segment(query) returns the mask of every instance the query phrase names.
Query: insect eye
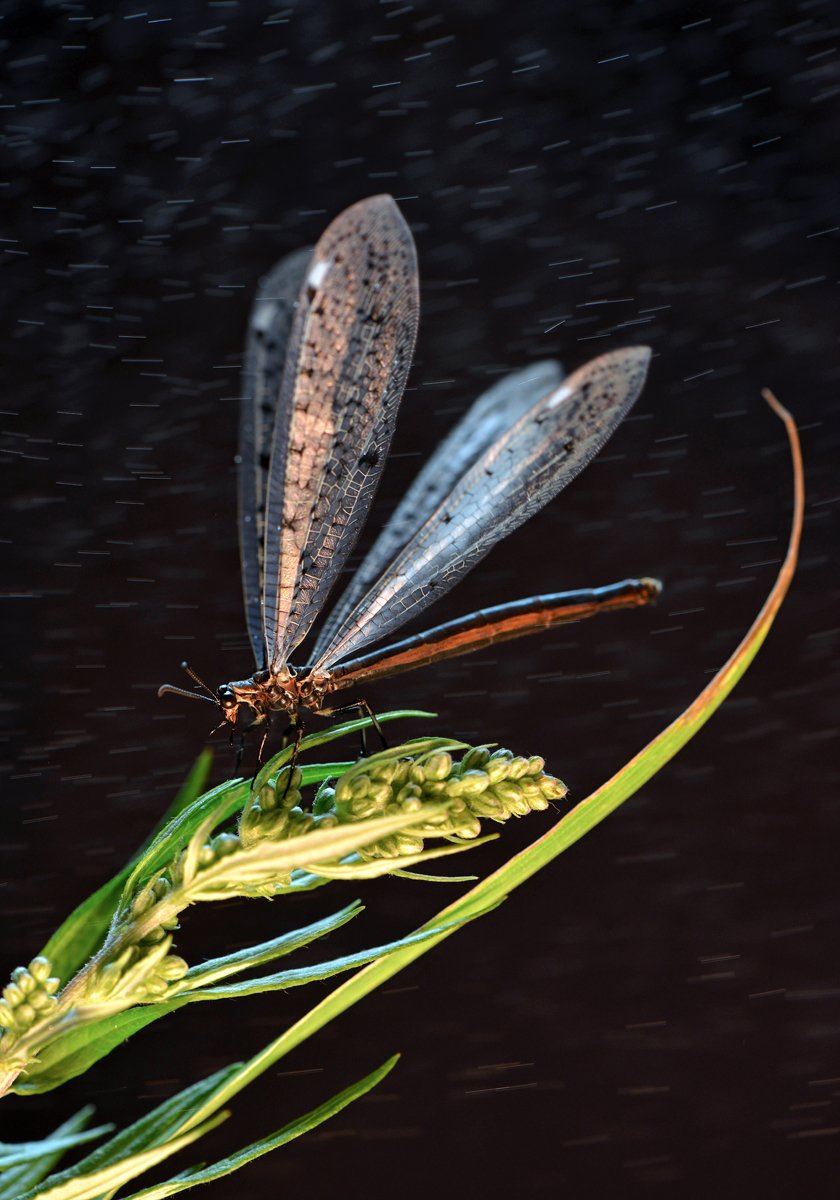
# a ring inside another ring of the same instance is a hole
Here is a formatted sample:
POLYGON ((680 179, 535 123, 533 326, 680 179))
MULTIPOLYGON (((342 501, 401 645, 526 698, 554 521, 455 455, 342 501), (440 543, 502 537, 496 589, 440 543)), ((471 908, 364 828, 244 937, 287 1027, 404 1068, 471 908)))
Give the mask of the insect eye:
POLYGON ((237 702, 236 697, 232 689, 228 685, 224 685, 218 689, 217 693, 221 708, 225 710, 229 710, 237 706, 237 702))

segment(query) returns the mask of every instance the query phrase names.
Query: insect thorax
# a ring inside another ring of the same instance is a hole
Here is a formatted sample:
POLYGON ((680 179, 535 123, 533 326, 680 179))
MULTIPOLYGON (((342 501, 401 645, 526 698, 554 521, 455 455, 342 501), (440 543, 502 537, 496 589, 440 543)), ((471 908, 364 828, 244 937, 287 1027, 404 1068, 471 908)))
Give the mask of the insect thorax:
POLYGON ((217 692, 223 709, 243 704, 254 710, 260 724, 274 712, 283 712, 293 716, 300 707, 316 712, 323 707, 324 700, 331 688, 330 676, 326 673, 310 674, 298 674, 293 667, 285 666, 276 671, 257 671, 251 678, 222 685, 217 692))

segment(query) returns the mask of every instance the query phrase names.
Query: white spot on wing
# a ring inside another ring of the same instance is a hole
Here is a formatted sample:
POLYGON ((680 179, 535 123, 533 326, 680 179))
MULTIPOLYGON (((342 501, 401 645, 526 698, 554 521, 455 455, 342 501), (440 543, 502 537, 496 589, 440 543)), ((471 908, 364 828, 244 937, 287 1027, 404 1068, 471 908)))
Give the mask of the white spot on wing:
POLYGON ((313 264, 313 265, 307 276, 306 283, 306 287, 314 291, 318 289, 322 284, 330 268, 331 264, 329 260, 321 260, 313 264))
POLYGON ((548 401, 545 409, 550 410, 556 407, 572 393, 568 386, 564 385, 557 389, 548 401))

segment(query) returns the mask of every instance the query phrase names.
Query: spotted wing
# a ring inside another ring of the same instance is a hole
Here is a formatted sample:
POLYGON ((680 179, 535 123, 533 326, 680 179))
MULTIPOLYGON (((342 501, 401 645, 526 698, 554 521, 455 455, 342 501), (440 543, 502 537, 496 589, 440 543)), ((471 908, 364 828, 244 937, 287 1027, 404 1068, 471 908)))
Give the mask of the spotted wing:
POLYGON ((640 394, 651 353, 645 346, 609 352, 586 364, 522 415, 467 471, 376 582, 350 612, 314 664, 316 669, 327 669, 394 631, 447 591, 499 541, 549 501, 583 469, 610 436, 640 394))
POLYGON ((507 375, 479 396, 452 430, 438 446, 414 480, 351 580, 320 632, 312 656, 316 662, 363 595, 367 592, 455 486, 462 475, 526 411, 560 384, 564 373, 558 363, 547 359, 507 375))
POLYGON ((247 627, 257 667, 266 665, 266 656, 261 603, 264 573, 263 552, 264 548, 266 497, 271 446, 283 370, 296 302, 311 256, 311 250, 305 249, 286 256, 261 282, 249 317, 240 412, 238 494, 241 567, 247 627))
POLYGON ((273 437, 267 495, 263 612, 268 661, 273 670, 281 666, 308 631, 358 536, 384 465, 413 352, 419 308, 416 254, 411 234, 391 196, 373 196, 345 210, 329 226, 315 247, 299 293, 285 360, 273 437))

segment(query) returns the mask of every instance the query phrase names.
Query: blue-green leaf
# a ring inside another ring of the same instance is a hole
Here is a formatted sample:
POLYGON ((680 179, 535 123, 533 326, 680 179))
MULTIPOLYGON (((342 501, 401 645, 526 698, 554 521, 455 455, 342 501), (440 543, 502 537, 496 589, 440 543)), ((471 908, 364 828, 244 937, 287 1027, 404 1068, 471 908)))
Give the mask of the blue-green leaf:
POLYGON ((17 1200, 23 1193, 39 1184, 68 1150, 86 1142, 99 1138, 112 1129, 111 1125, 100 1126, 89 1130, 85 1128, 94 1111, 92 1106, 86 1106, 62 1124, 51 1134, 39 1142, 14 1145, 0 1144, 0 1169, 3 1173, 0 1179, 0 1200, 17 1200))
POLYGON ((278 1131, 208 1166, 188 1170, 165 1182, 132 1194, 125 1200, 161 1200, 200 1184, 210 1182, 230 1174, 265 1154, 309 1132, 371 1090, 391 1071, 398 1060, 398 1056, 393 1056, 380 1067, 308 1113, 288 1124, 278 1131))
POLYGON ((190 969, 179 983, 179 987, 204 988, 226 977, 261 965, 274 959, 288 954, 336 930, 360 914, 363 909, 358 901, 330 916, 304 927, 257 945, 245 948, 224 956, 208 960, 190 969))

